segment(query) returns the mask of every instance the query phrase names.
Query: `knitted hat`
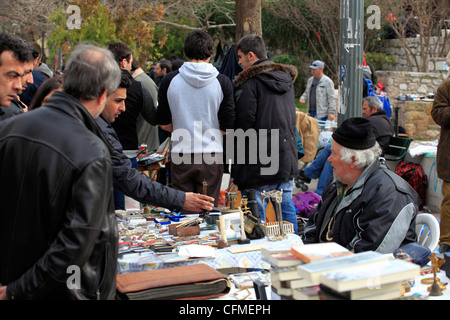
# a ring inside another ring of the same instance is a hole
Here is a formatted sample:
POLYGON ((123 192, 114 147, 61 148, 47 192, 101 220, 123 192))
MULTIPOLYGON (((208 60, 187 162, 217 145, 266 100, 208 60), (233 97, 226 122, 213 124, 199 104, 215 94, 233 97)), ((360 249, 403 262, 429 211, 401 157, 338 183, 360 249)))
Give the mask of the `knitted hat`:
POLYGON ((373 147, 375 144, 376 140, 372 130, 372 125, 370 121, 365 118, 356 117, 354 118, 350 118, 344 121, 335 131, 332 135, 333 140, 334 140, 339 144, 350 149, 364 150, 373 147))

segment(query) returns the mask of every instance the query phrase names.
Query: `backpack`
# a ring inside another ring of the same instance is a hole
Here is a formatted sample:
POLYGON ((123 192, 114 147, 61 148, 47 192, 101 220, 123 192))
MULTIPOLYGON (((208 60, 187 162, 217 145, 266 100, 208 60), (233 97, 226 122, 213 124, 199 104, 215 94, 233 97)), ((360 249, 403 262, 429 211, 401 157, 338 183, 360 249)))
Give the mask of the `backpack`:
POLYGON ((418 194, 420 198, 421 202, 419 208, 422 209, 425 204, 426 200, 427 177, 425 174, 421 165, 413 163, 401 161, 395 168, 395 173, 400 176, 410 184, 418 194))

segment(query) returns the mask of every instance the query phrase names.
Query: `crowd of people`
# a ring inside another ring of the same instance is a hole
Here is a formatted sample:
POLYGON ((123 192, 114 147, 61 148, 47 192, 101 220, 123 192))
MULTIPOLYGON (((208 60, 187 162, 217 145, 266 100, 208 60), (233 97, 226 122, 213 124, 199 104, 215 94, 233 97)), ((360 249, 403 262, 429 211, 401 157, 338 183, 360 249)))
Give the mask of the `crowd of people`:
MULTIPOLYGON (((134 62, 132 50, 123 42, 112 42, 105 48, 83 44, 73 50, 61 77, 51 77, 38 84, 34 75, 47 68, 41 66, 38 50, 24 41, 6 33, 0 34, 0 140, 0 195, 3 213, 0 228, 0 299, 114 299, 118 244, 115 210, 123 207, 123 197, 128 196, 141 202, 187 213, 209 211, 217 207, 224 169, 224 152, 233 150, 232 180, 243 194, 255 192, 260 215, 265 210, 260 195, 265 191, 282 190, 281 212, 284 220, 292 222, 297 233, 296 211, 292 201, 293 179, 299 174, 294 81, 298 76, 296 67, 274 62, 267 57, 265 43, 259 35, 247 35, 238 41, 233 52, 242 70, 232 79, 218 71, 210 62, 213 52, 213 39, 205 31, 191 31, 185 39, 184 49, 187 60, 174 67, 165 60, 160 61, 154 71, 159 81, 154 81, 134 62), (157 134, 151 127, 163 129, 171 139, 171 186, 164 185, 138 173, 136 155, 141 140, 157 134), (75 266, 79 272, 80 285, 68 284, 68 268, 75 266), (28 105, 21 96, 31 97, 28 105)), ((326 162, 331 167, 318 207, 309 220, 304 234, 304 243, 336 242, 355 252, 371 250, 387 253, 416 240, 415 222, 420 200, 410 185, 385 167, 379 159, 385 149, 386 137, 392 135, 387 122, 381 131, 378 122, 387 120, 374 99, 366 99, 363 107, 364 118, 346 119, 333 134, 326 162)), ((311 66, 313 76, 302 98, 308 101, 311 116, 335 119, 334 103, 329 82, 323 75, 324 62, 316 61, 311 66)))

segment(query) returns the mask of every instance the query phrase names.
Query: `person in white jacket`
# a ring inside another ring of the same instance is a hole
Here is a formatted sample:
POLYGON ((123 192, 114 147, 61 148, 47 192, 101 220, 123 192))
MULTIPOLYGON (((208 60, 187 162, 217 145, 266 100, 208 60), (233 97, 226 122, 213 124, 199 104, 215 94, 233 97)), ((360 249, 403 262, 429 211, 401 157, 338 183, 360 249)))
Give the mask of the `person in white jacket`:
POLYGON ((315 60, 310 66, 313 76, 308 79, 307 84, 307 88, 300 98, 300 103, 307 103, 308 111, 309 115, 318 119, 319 120, 328 120, 332 121, 335 119, 336 107, 336 99, 333 81, 323 73, 325 63, 319 60, 315 60))

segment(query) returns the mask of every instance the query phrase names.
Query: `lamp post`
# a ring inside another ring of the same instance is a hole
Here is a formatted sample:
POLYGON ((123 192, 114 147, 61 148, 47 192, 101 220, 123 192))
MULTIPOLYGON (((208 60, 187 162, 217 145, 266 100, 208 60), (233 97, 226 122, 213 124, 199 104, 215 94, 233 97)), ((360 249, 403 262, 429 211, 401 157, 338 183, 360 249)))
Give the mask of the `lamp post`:
POLYGON ((362 113, 362 103, 363 75, 363 46, 364 24, 364 0, 341 0, 340 17, 340 41, 339 64, 339 78, 338 125, 348 118, 357 117, 361 117, 362 113))

